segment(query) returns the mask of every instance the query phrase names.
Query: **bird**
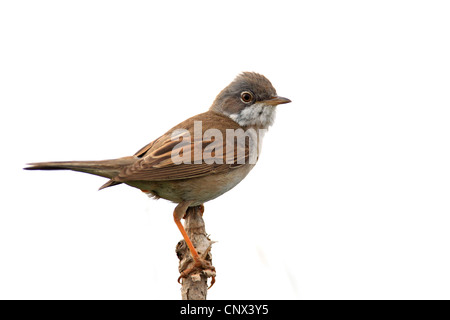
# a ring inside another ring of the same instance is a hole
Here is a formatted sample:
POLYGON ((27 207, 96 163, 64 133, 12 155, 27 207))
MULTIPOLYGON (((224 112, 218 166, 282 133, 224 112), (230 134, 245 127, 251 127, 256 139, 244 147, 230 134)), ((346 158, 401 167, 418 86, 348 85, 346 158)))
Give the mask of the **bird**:
MULTIPOLYGON (((205 203, 218 197, 233 188, 246 177, 258 161, 264 135, 269 127, 273 125, 278 105, 290 103, 290 99, 278 95, 271 82, 264 76, 255 72, 244 72, 239 75, 217 95, 208 111, 194 116, 178 124, 156 139, 137 151, 134 155, 110 160, 90 161, 29 162, 25 170, 69 170, 87 173, 107 178, 107 182, 101 186, 99 190, 121 184, 125 184, 139 189, 150 197, 156 199, 163 198, 176 204, 173 214, 174 220, 188 247, 193 260, 193 266, 182 272, 177 281, 199 270, 216 270, 209 262, 199 256, 181 222, 190 207, 199 207, 203 213, 205 203)), ((213 276, 211 286, 215 280, 213 276)))

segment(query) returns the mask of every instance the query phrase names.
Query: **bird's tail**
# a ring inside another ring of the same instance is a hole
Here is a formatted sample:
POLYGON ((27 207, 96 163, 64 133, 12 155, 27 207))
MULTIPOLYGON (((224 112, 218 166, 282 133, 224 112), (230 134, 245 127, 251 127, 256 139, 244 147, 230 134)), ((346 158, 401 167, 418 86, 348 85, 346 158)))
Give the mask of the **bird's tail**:
MULTIPOLYGON (((111 160, 91 161, 72 161, 50 162, 45 162, 29 163, 25 170, 69 170, 88 173, 112 179, 121 171, 123 167, 130 165, 136 160, 131 156, 111 160)), ((110 186, 121 183, 110 180, 100 189, 110 186)))

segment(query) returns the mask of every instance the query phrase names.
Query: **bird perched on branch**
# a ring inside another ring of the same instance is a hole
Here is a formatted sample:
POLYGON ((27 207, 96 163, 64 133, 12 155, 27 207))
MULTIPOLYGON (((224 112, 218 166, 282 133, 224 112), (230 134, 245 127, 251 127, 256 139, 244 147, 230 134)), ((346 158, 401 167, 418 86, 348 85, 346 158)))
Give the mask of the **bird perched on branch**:
POLYGON ((167 199, 177 204, 173 214, 175 222, 188 246, 194 261, 193 266, 183 272, 178 280, 200 270, 214 269, 211 264, 200 257, 188 236, 181 221, 189 207, 199 206, 227 192, 243 180, 257 162, 261 148, 262 139, 269 126, 273 125, 277 105, 292 102, 288 99, 278 96, 270 81, 262 75, 251 72, 244 72, 236 77, 227 87, 220 92, 207 112, 199 114, 180 123, 141 149, 132 156, 109 160, 91 161, 40 162, 28 164, 27 170, 68 170, 89 173, 110 179, 99 189, 102 189, 123 183, 141 190, 151 197, 167 199))

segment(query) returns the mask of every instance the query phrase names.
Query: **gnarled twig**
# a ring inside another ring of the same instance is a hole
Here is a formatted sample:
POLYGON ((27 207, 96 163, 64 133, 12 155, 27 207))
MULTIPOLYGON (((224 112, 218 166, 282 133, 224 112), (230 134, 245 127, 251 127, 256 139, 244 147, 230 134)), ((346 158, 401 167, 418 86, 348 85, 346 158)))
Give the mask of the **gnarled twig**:
MULTIPOLYGON (((205 230, 205 226, 201 211, 199 207, 190 207, 186 213, 184 226, 187 233, 198 253, 201 258, 207 260, 212 264, 211 246, 214 242, 210 240, 205 230)), ((207 280, 210 277, 215 276, 215 272, 208 270, 204 270, 199 273, 192 274, 182 280, 182 289, 181 287, 182 300, 206 300, 208 287, 207 280)), ((176 252, 179 259, 179 268, 180 274, 190 266, 193 262, 189 249, 183 239, 176 245, 176 252)))

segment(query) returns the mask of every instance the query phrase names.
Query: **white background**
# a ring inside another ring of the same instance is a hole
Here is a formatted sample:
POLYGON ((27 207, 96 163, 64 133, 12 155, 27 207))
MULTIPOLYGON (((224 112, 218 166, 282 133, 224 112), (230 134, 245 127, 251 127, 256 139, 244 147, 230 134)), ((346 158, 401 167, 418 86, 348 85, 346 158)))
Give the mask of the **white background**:
POLYGON ((164 200, 152 201, 137 190, 123 185, 96 192, 105 179, 73 172, 33 172, 21 170, 26 162, 58 160, 93 160, 128 156, 182 120, 207 110, 218 92, 243 71, 256 71, 268 77, 281 95, 294 102, 278 107, 277 121, 266 136, 259 164, 241 184, 220 198, 205 205, 207 230, 215 241, 212 257, 218 273, 216 285, 208 292, 208 299, 450 299, 450 140, 450 9, 447 1, 113 1, 2 1, 0 5, 0 79, 2 174, 0 210, 0 299, 179 299, 178 262, 174 249, 181 237, 171 217, 175 205, 164 200))

